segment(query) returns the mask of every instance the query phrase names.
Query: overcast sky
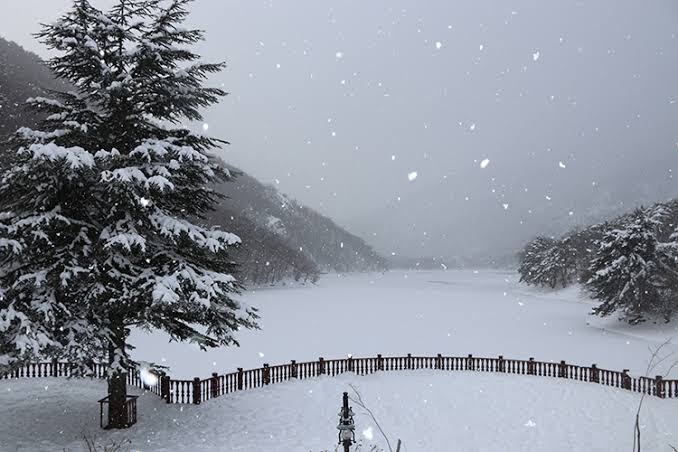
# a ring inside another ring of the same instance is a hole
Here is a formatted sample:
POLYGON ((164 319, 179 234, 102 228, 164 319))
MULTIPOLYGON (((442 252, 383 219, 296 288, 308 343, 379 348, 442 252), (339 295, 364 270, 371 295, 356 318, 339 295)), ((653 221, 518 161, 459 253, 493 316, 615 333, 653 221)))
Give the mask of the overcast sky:
MULTIPOLYGON (((672 175, 678 153, 678 4, 673 0, 544 1, 540 0, 451 1, 359 0, 196 0, 190 24, 207 30, 207 40, 200 49, 207 60, 227 60, 229 69, 213 80, 232 94, 205 116, 210 132, 233 142, 223 153, 226 160, 327 215, 384 251, 411 255, 480 256, 511 253, 536 232, 559 233, 567 228, 634 205, 678 195, 678 185, 672 175)), ((30 37, 41 21, 51 21, 70 4, 68 0, 1 0, 0 34, 44 56, 44 49, 30 37)), ((106 7, 112 0, 93 0, 95 6, 106 7)))

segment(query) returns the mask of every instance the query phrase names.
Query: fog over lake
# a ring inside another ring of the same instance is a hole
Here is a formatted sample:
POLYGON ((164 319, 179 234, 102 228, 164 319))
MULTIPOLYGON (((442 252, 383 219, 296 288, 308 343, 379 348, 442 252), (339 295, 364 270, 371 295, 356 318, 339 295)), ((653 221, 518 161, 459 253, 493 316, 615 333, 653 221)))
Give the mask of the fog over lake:
MULTIPOLYGON (((387 255, 499 257, 513 253, 536 233, 559 234, 576 224, 586 224, 644 203, 659 201, 678 194, 678 185, 672 177, 678 152, 678 58, 678 4, 669 0, 646 2, 618 0, 549 2, 522 0, 507 2, 444 1, 414 2, 401 0, 359 1, 197 0, 189 23, 208 31, 200 50, 208 60, 226 60, 230 67, 212 81, 232 94, 205 116, 210 132, 233 143, 223 151, 224 159, 330 217, 387 255)), ((45 57, 44 48, 31 37, 39 23, 53 20, 69 6, 70 0, 5 0, 0 18, 0 34, 45 57)), ((104 9, 109 1, 93 0, 93 4, 104 9)))

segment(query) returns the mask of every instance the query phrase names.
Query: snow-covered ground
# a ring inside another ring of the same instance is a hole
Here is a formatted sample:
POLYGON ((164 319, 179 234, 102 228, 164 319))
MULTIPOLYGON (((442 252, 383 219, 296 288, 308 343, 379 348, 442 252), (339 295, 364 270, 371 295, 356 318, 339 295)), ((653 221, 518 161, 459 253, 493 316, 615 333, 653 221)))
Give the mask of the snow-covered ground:
MULTIPOLYGON (((303 361, 344 357, 349 353, 358 356, 420 354, 465 356, 469 354, 492 357, 499 355, 518 359, 561 360, 583 365, 595 364, 613 370, 630 369, 635 376, 644 374, 649 356, 648 347, 655 347, 668 337, 676 336, 678 346, 678 322, 630 327, 613 319, 592 318, 587 315, 593 304, 574 287, 559 291, 547 291, 531 288, 519 283, 515 272, 486 270, 466 271, 401 272, 397 271, 381 274, 340 276, 328 275, 315 286, 266 288, 244 294, 247 301, 260 309, 262 331, 242 331, 238 337, 242 346, 201 352, 190 344, 169 343, 165 334, 136 332, 131 340, 138 346, 137 358, 171 366, 169 373, 174 378, 208 377, 212 372, 225 373, 235 371, 237 367, 250 368, 261 367, 262 363, 281 364, 293 359, 303 361)), ((678 352, 677 346, 667 348, 678 352)))
MULTIPOLYGON (((341 393, 355 383, 391 438, 401 437, 405 451, 606 451, 631 450, 634 412, 640 395, 593 384, 525 376, 420 370, 358 377, 352 374, 283 383, 221 397, 198 406, 167 405, 152 394, 139 398, 139 424, 124 432, 99 431, 97 400, 107 392, 102 382, 52 379, 0 380, 0 451, 80 451, 82 432, 92 432, 105 442, 129 438, 134 451, 301 451, 334 450, 341 393)), ((187 344, 168 344, 165 335, 134 332, 138 358, 170 365, 172 377, 206 377, 212 372, 227 373, 238 367, 258 367, 265 362, 273 364, 326 357, 417 354, 476 355, 561 360, 616 369, 630 368, 635 376, 643 373, 650 353, 647 349, 678 333, 677 324, 629 327, 612 320, 594 319, 586 316, 592 304, 574 288, 561 291, 540 291, 520 285, 512 272, 486 271, 443 271, 340 276, 330 274, 316 286, 269 288, 243 294, 247 301, 261 310, 261 331, 244 331, 239 335, 242 347, 202 352, 187 344)), ((642 418, 643 451, 668 452, 670 443, 678 444, 677 401, 647 398, 642 418)), ((368 444, 385 445, 372 421, 356 407, 359 436, 368 444)))
MULTIPOLYGON (((165 405, 153 394, 139 398, 139 423, 128 431, 100 432, 94 401, 106 390, 102 382, 69 382, 54 379, 1 381, 0 451, 82 451, 81 437, 83 432, 98 435, 101 444, 128 439, 133 451, 156 452, 276 452, 317 452, 334 449, 341 394, 354 384, 386 433, 393 439, 399 437, 405 443, 402 452, 497 451, 605 452, 631 449, 634 415, 640 396, 624 391, 586 383, 526 376, 454 373, 427 370, 410 372, 377 374, 361 377, 351 374, 307 380, 286 382, 209 401, 200 406, 165 405)), ((668 452, 670 443, 678 444, 675 401, 647 398, 642 413, 643 450, 649 452, 668 452)), ((368 446, 375 444, 387 450, 376 426, 365 412, 353 403, 358 436, 368 446)))

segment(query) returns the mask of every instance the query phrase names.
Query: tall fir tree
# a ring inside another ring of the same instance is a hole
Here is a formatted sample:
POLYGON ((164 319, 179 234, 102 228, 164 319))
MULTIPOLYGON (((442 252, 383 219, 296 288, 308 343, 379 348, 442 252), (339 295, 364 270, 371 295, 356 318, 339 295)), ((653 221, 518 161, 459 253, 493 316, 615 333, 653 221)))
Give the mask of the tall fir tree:
POLYGON ((256 328, 257 311, 232 297, 241 290, 227 249, 240 243, 238 236, 202 225, 204 216, 220 198, 211 188, 216 181, 232 177, 209 152, 225 142, 191 132, 183 122, 201 120, 200 109, 216 103, 225 92, 203 86, 208 76, 223 69, 223 64, 203 64, 189 47, 204 38, 202 31, 182 29, 190 0, 117 0, 111 10, 99 11, 86 0, 75 0, 71 10, 54 23, 45 26, 38 37, 57 55, 48 62, 55 74, 75 88, 70 92, 54 92, 52 98, 29 99, 30 106, 47 115, 39 130, 21 128, 14 137, 0 174, 0 366, 6 367, 49 356, 76 363, 76 374, 87 375, 92 361, 106 359, 109 364, 109 424, 115 428, 126 427, 126 372, 137 364, 130 357, 129 328, 164 329, 173 339, 193 342, 204 348, 238 344, 232 333, 240 328, 256 328))
POLYGON ((675 295, 671 290, 676 275, 668 249, 658 241, 657 236, 664 226, 661 219, 665 217, 663 209, 655 207, 648 209, 638 209, 631 215, 625 218, 625 223, 607 232, 601 240, 598 249, 589 269, 591 276, 586 285, 593 298, 602 302, 593 312, 601 316, 606 316, 616 312, 620 312, 620 318, 632 324, 640 323, 648 317, 662 316, 667 322, 676 306, 672 300, 675 295))

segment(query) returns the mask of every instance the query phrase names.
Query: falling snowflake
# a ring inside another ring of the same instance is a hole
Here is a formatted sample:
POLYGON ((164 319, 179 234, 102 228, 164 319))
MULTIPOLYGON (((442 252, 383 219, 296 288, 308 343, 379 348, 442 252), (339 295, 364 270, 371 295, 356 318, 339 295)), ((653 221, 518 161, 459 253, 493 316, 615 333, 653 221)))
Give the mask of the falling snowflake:
POLYGON ((152 386, 156 384, 157 384, 158 379, 156 375, 149 370, 151 369, 146 368, 142 368, 139 374, 140 377, 143 382, 148 386, 152 386))
POLYGON ((368 428, 362 431, 363 436, 368 440, 372 440, 373 438, 373 434, 372 427, 368 427, 368 428))
POLYGON ((440 49, 442 48, 442 44, 439 40, 437 43, 436 41, 435 47, 436 45, 436 49, 440 49))
POLYGON ((532 428, 536 427, 536 423, 530 419, 525 425, 527 427, 532 428))
POLYGON ((209 124, 205 123, 202 126, 202 127, 204 131, 208 131, 209 129, 209 124))
POLYGON ((489 165, 490 161, 490 160, 486 158, 481 161, 480 166, 481 169, 484 169, 489 165))
POLYGON ((565 167, 566 169, 566 166, 561 160, 559 163, 559 167, 564 169, 565 167))
POLYGON ((540 56, 540 52, 538 51, 536 51, 536 52, 532 54, 533 60, 534 61, 536 62, 538 60, 540 56))
POLYGON ((335 53, 335 57, 338 59, 339 59, 343 58, 344 54, 342 53, 344 52, 338 51, 335 53))
POLYGON ((258 354, 260 358, 263 358, 264 357, 264 353, 260 352, 258 354))
POLYGON ((414 172, 410 172, 408 175, 408 180, 410 181, 414 181, 418 176, 418 174, 415 170, 414 172))
POLYGON ((474 123, 470 125, 469 129, 470 131, 474 131, 476 127, 476 124, 474 123))

